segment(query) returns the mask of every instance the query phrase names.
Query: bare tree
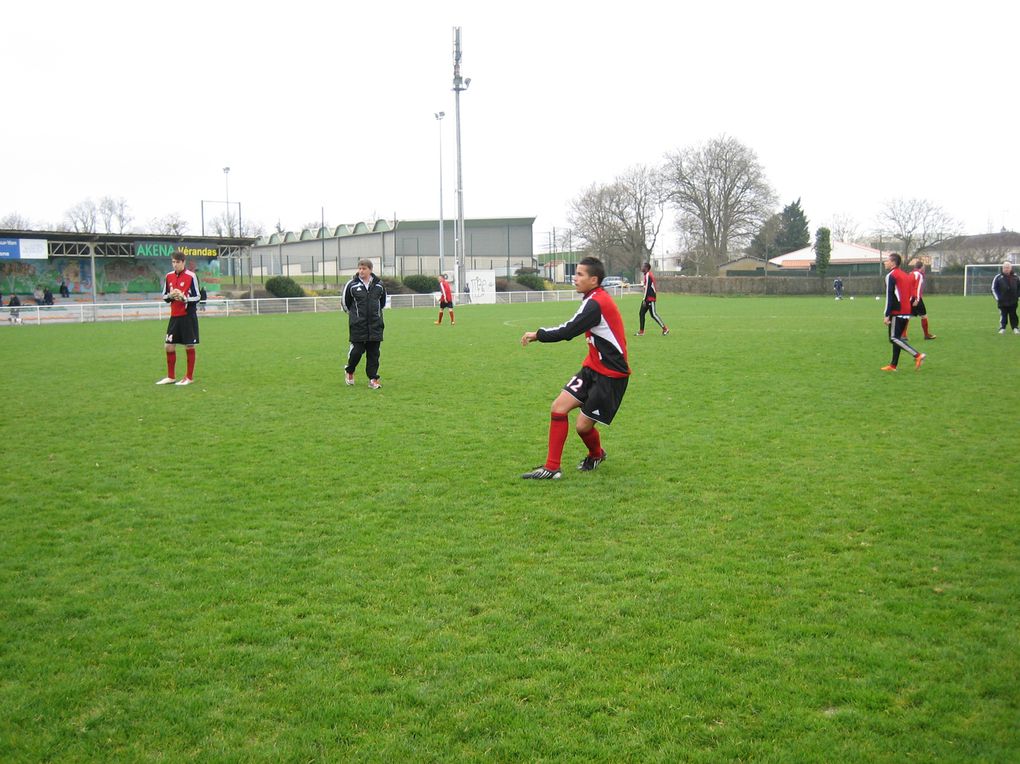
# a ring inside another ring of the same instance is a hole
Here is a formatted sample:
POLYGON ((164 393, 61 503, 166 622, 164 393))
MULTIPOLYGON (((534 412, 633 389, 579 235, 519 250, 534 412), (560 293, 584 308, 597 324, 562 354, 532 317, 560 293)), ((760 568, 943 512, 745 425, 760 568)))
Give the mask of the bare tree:
POLYGON ((926 199, 894 199, 887 202, 879 214, 879 221, 883 232, 902 242, 904 258, 909 258, 916 250, 936 244, 959 233, 961 225, 939 206, 926 199))
POLYGON ((128 204, 123 197, 116 199, 106 196, 100 199, 97 209, 97 213, 103 223, 106 233, 124 233, 124 230, 133 218, 128 209, 128 204))
POLYGON ((156 218, 149 222, 149 227, 152 233, 162 235, 181 236, 185 234, 187 230, 187 224, 183 217, 177 213, 171 213, 160 218, 156 218))
POLYGON ((715 263, 711 257, 703 239, 703 233, 699 223, 694 217, 681 216, 676 222, 676 228, 679 238, 680 259, 682 271, 696 276, 713 272, 715 263))
POLYGON ((720 264, 726 261, 731 247, 744 246, 772 213, 777 197, 767 180, 755 153, 734 138, 723 135, 701 146, 695 146, 667 155, 664 170, 664 184, 669 201, 676 207, 680 216, 680 230, 689 234, 698 230, 697 240, 709 264, 720 264))
POLYGON ((635 274, 641 263, 649 259, 658 238, 664 216, 660 175, 653 169, 643 166, 634 166, 607 185, 593 184, 572 202, 569 220, 571 226, 570 235, 583 248, 602 259, 609 271, 625 270, 635 274))
POLYGON ((74 232, 85 233, 96 233, 97 216, 98 212, 95 202, 90 198, 80 202, 66 212, 65 217, 66 222, 74 232))
POLYGON ((253 238, 263 235, 264 227, 260 224, 245 220, 238 226, 238 219, 231 212, 227 211, 207 221, 207 228, 211 229, 212 234, 219 237, 233 237, 238 236, 248 238, 253 238))
POLYGON ((830 225, 831 236, 833 241, 849 243, 853 243, 857 242, 861 235, 858 224, 855 219, 848 215, 844 214, 835 214, 830 225))
POLYGON ((32 227, 29 219, 15 212, 11 213, 0 219, 0 229, 9 230, 31 230, 32 227))

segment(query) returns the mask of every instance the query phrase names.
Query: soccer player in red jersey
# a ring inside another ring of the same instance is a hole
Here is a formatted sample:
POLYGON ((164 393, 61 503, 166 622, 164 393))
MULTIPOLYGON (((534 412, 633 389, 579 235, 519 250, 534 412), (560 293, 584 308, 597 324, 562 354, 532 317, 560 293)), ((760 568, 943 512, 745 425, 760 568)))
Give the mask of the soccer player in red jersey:
POLYGON ((887 271, 886 280, 886 301, 884 323, 890 327, 890 341, 892 345, 892 359, 889 365, 882 367, 881 371, 896 371, 901 350, 905 350, 914 357, 915 369, 919 369, 927 356, 909 345, 904 337, 912 311, 912 300, 914 296, 914 278, 900 268, 902 257, 896 253, 890 253, 884 262, 887 271))
POLYGON ((923 298, 925 280, 924 273, 925 265, 923 261, 918 258, 912 261, 911 265, 913 269, 911 274, 915 282, 914 297, 912 303, 912 316, 920 318, 925 340, 933 340, 937 337, 930 333, 926 309, 923 298))
POLYGON ((167 376, 155 384, 159 385, 175 384, 179 386, 192 384, 195 364, 196 347, 199 342, 197 307, 200 297, 200 288, 197 274, 185 268, 185 255, 179 251, 174 251, 171 256, 173 270, 165 276, 162 292, 163 301, 170 303, 171 313, 165 339, 165 346, 167 366, 167 376), (176 349, 177 344, 185 345, 187 358, 187 374, 180 381, 175 381, 176 349))
POLYGON ((439 311, 438 320, 434 323, 439 326, 442 322, 444 308, 449 310, 451 326, 455 324, 453 307, 453 297, 451 287, 445 274, 440 274, 439 279, 440 294, 439 311))
POLYGON ((575 430, 588 448, 588 454, 577 467, 582 471, 593 471, 606 457, 596 423, 609 425, 617 412, 626 391, 631 371, 628 363, 624 324, 617 306, 601 285, 605 272, 602 262, 595 257, 586 257, 578 264, 574 277, 575 290, 583 295, 580 307, 570 320, 556 328, 544 328, 524 334, 521 339, 522 347, 534 342, 559 342, 584 334, 588 344, 588 352, 581 369, 568 381, 552 404, 547 457, 545 463, 522 475, 526 479, 560 479, 562 453, 568 434, 568 412, 579 407, 575 430))
POLYGON ((650 263, 646 262, 641 267, 642 275, 643 297, 639 315, 639 330, 635 336, 644 336, 645 319, 646 313, 650 313, 653 320, 660 326, 663 336, 669 335, 669 329, 661 320, 656 309, 657 294, 654 277, 651 271, 650 263))

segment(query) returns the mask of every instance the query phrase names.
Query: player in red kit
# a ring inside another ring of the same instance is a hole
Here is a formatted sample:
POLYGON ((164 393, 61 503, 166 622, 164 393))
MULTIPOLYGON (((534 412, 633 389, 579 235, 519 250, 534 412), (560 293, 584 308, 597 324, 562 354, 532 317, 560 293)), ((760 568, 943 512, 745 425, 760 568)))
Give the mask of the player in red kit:
POLYGON ((521 338, 522 347, 534 342, 556 342, 570 339, 583 334, 588 342, 588 352, 581 369, 568 381, 552 404, 547 457, 545 463, 522 475, 526 479, 560 479, 562 453, 568 434, 568 412, 576 408, 581 408, 574 428, 588 449, 588 454, 577 467, 580 471, 592 471, 606 459, 606 452, 601 446, 599 431, 594 427, 598 423, 609 425, 617 412, 627 388, 630 374, 623 320, 615 303, 601 285, 605 272, 602 262, 595 257, 586 257, 578 264, 574 278, 575 291, 583 295, 580 307, 571 319, 558 327, 527 332, 521 338))
POLYGON ((925 263, 918 258, 912 261, 911 265, 913 269, 911 274, 915 281, 914 298, 912 302, 912 316, 920 318, 925 340, 933 340, 937 337, 930 333, 927 315, 923 297, 924 293, 925 279, 924 275, 925 263))
POLYGON ((451 326, 455 324, 453 306, 454 308, 452 290, 445 274, 440 274, 439 279, 440 294, 439 311, 438 320, 434 323, 439 326, 442 322, 444 308, 449 310, 451 326))
POLYGON ((195 364, 196 347, 199 342, 197 307, 200 297, 200 285, 196 274, 185 267, 185 255, 179 251, 174 251, 171 256, 173 270, 165 276, 162 292, 163 300, 171 305, 171 313, 166 333, 165 344, 167 367, 167 376, 155 383, 159 385, 175 384, 179 386, 192 384, 195 364), (176 348, 178 344, 185 346, 187 358, 187 373, 180 381, 175 380, 176 348))
POLYGON ((901 349, 914 356, 915 368, 919 370, 927 354, 921 353, 908 344, 904 336, 911 316, 915 282, 912 276, 904 272, 900 267, 902 260, 900 254, 892 253, 887 256, 884 264, 888 272, 886 276, 886 302, 884 323, 890 327, 890 341, 892 345, 892 359, 889 365, 882 367, 882 371, 896 372, 901 349))
POLYGON ((669 329, 660 318, 656 309, 657 294, 654 277, 651 271, 650 263, 646 262, 641 267, 642 275, 643 297, 639 315, 639 330, 635 336, 644 336, 645 319, 646 313, 650 313, 652 318, 660 327, 664 336, 669 334, 669 329))

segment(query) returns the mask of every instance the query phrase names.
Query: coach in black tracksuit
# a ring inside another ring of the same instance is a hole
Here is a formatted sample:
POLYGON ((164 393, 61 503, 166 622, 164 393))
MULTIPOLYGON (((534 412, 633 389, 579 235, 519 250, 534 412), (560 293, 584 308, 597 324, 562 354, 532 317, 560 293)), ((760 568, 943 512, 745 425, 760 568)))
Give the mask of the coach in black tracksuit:
POLYGON ((358 266, 358 272, 344 287, 342 302, 343 310, 349 315, 349 336, 350 344, 346 368, 346 384, 353 385, 355 371, 363 354, 367 355, 366 372, 369 379, 369 387, 375 389, 379 387, 379 368, 380 346, 383 339, 384 328, 383 311, 386 301, 386 291, 381 281, 372 271, 372 261, 360 260, 358 266))
POLYGON ((1017 309, 1020 296, 1020 280, 1013 272, 1013 264, 1007 261, 1003 263, 1001 272, 997 274, 992 284, 991 290, 996 300, 1000 313, 1000 323, 999 334, 1004 333, 1008 322, 1014 333, 1019 334, 1017 309))

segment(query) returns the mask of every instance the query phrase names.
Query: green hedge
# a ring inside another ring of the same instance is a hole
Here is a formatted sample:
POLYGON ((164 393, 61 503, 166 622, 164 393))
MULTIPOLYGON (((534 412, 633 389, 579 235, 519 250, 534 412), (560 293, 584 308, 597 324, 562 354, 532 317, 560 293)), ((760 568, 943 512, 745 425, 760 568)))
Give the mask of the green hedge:
POLYGON ((546 289, 546 282, 542 277, 536 274, 520 273, 515 278, 516 282, 532 290, 542 291, 546 289))
POLYGON ((403 279, 403 284, 412 291, 421 294, 431 294, 439 291, 439 283, 437 277, 419 274, 406 275, 403 279))
POLYGON ((303 288, 292 278, 285 276, 274 276, 266 281, 264 286, 267 291, 274 296, 279 298, 300 297, 306 296, 303 288))

